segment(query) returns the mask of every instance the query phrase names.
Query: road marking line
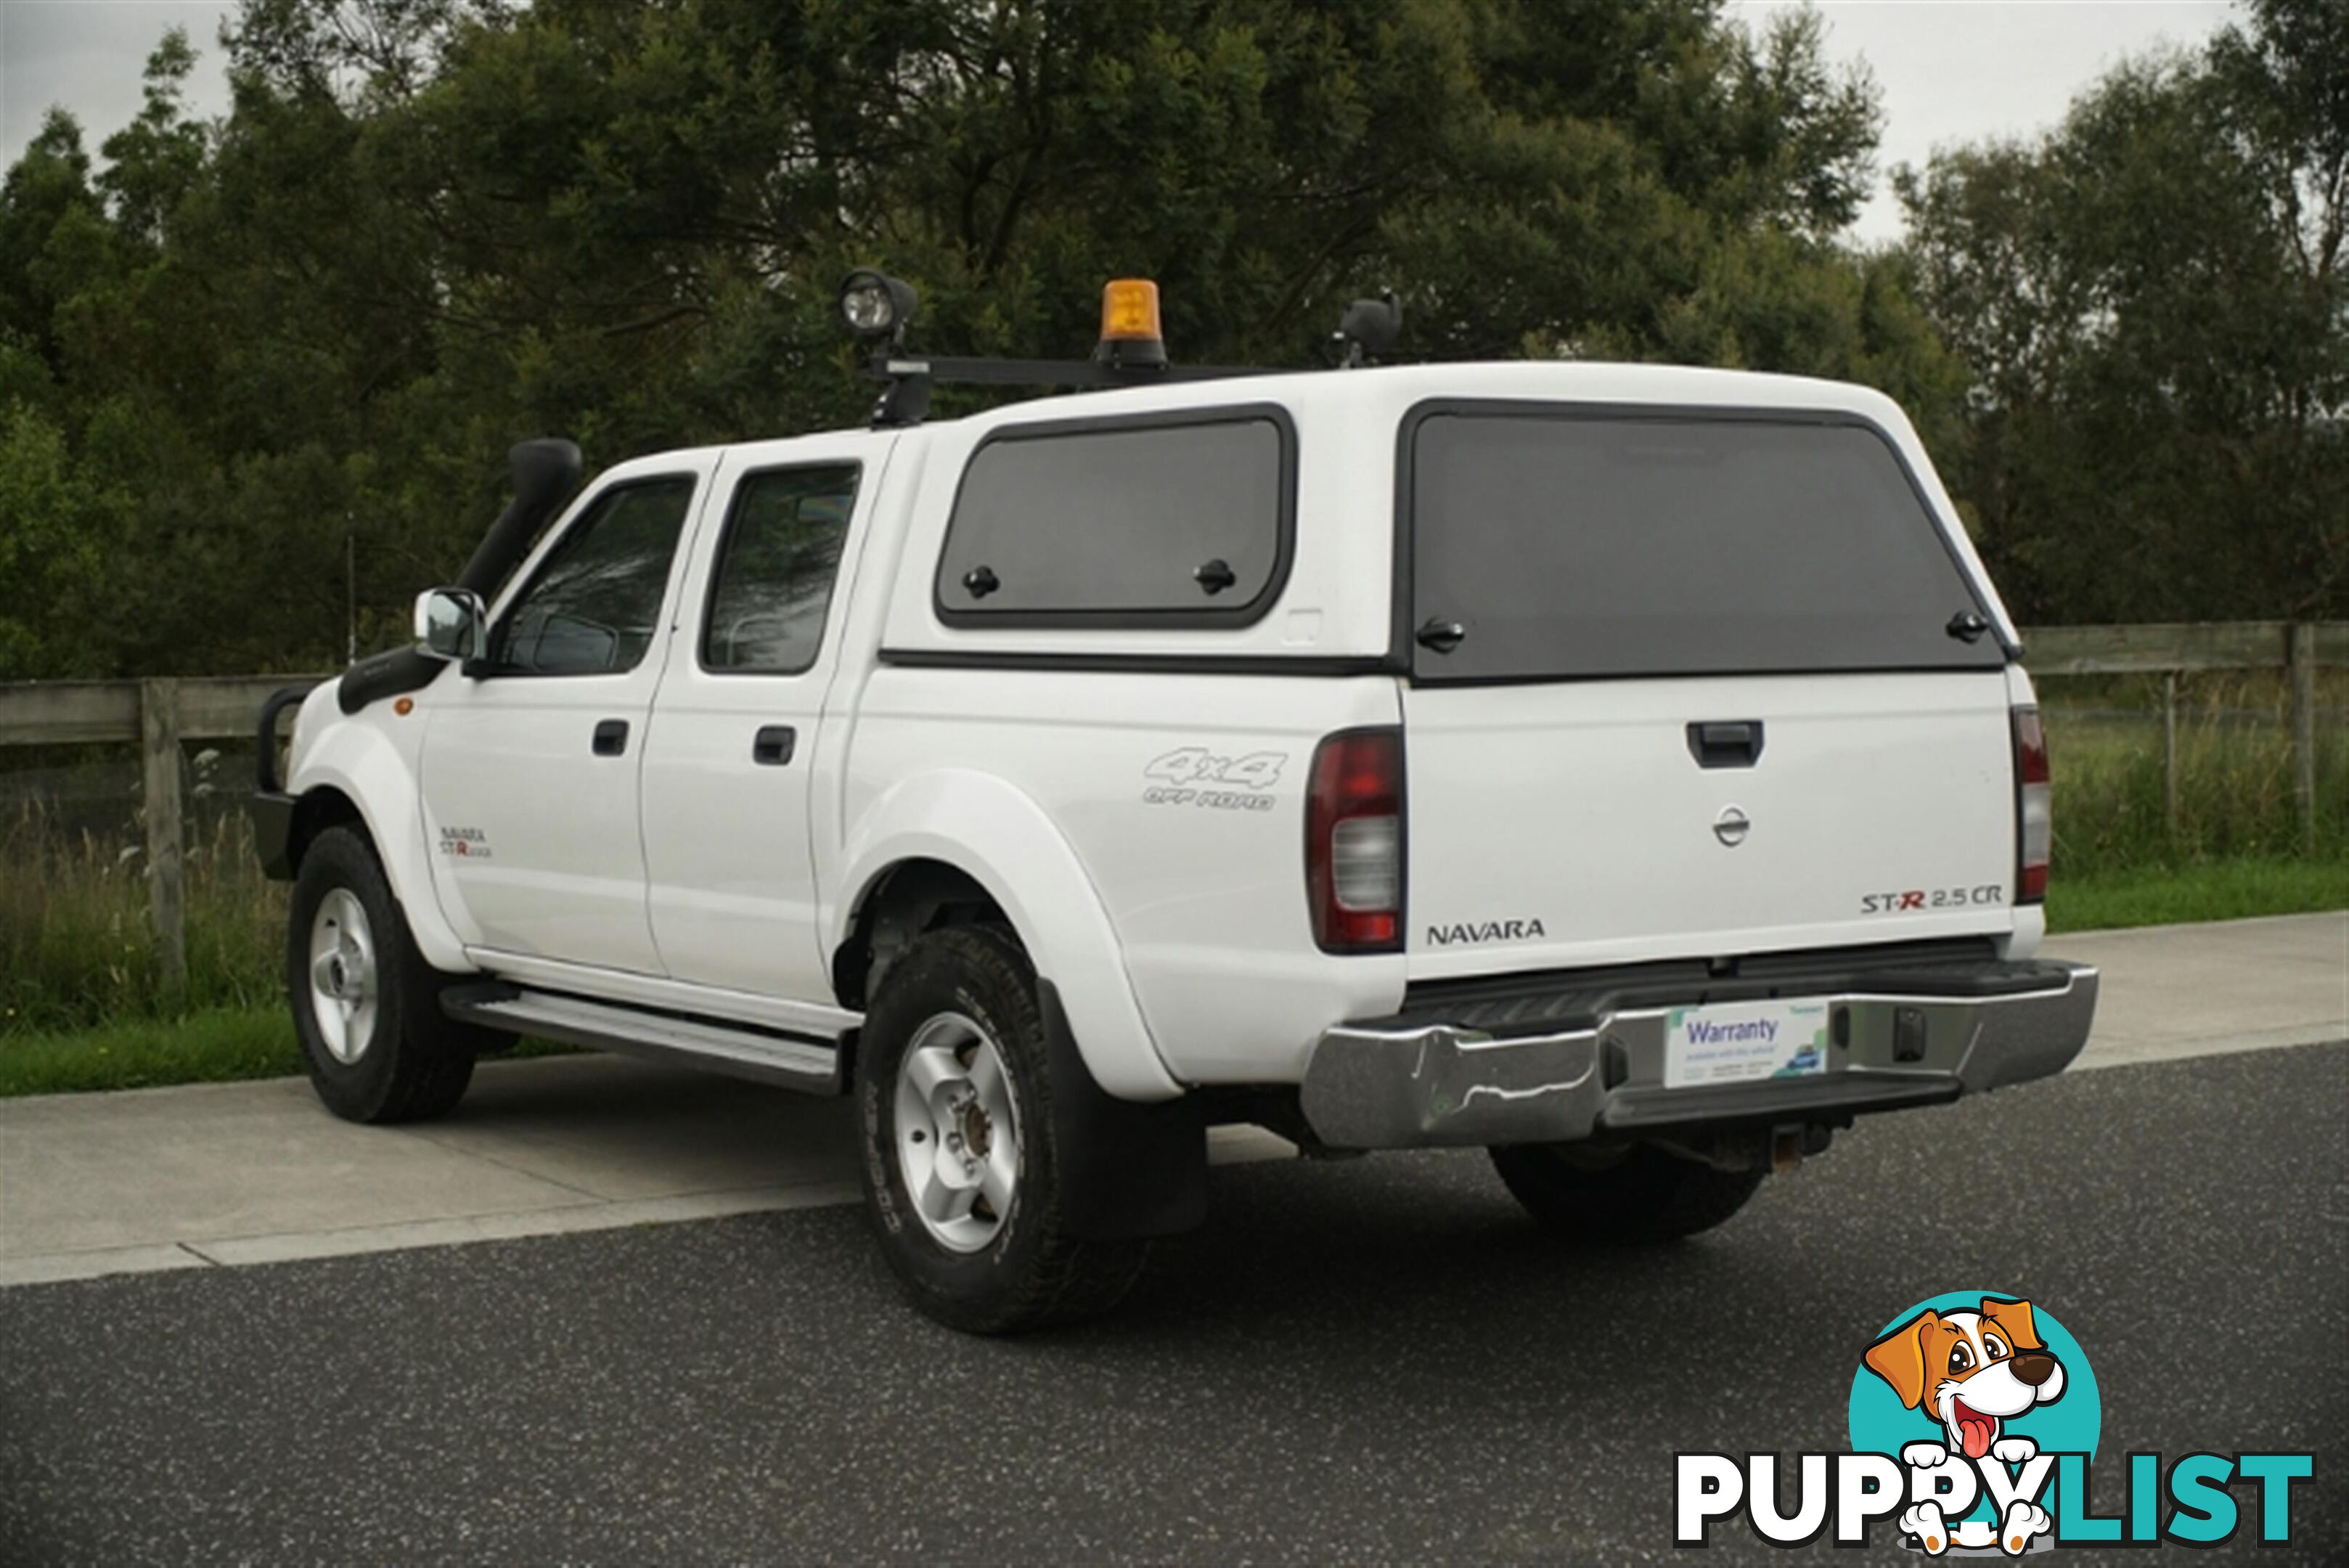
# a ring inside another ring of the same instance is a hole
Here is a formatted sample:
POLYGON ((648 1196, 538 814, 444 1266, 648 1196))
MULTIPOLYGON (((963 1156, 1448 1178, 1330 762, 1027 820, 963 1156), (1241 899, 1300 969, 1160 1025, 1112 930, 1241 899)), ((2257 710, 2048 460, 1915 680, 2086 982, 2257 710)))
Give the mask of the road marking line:
POLYGON ((2349 1039, 2349 1021, 2247 1033, 2213 1040, 2092 1043, 2066 1071, 2072 1073, 2232 1054, 2255 1051, 2341 1043, 2349 1039))
POLYGON ((203 1255, 222 1265, 238 1266, 603 1230, 854 1203, 862 1196, 854 1182, 833 1180, 784 1186, 420 1220, 326 1231, 295 1232, 197 1242, 203 1255))
POLYGON ((124 1273, 211 1267, 209 1261, 176 1243, 156 1243, 0 1260, 0 1287, 59 1282, 124 1273))

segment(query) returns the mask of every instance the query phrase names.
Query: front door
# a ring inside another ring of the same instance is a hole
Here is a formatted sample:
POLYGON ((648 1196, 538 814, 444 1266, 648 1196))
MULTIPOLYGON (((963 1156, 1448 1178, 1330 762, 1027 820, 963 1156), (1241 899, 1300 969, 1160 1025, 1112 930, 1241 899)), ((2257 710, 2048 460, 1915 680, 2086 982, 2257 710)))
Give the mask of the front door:
POLYGON ((470 947, 642 973, 661 972, 645 907, 645 864, 638 830, 641 764, 654 692, 668 649, 671 603, 692 511, 713 462, 689 456, 604 483, 541 552, 492 619, 486 657, 473 678, 440 683, 432 691, 421 771, 425 830, 435 845, 436 889, 470 947))
POLYGON ((715 550, 699 550, 674 653, 658 694, 644 766, 643 827, 653 931, 670 974, 677 980, 801 1001, 829 1002, 832 995, 816 922, 810 815, 820 777, 819 727, 833 669, 853 555, 894 436, 854 434, 808 438, 728 454, 722 527, 715 550))

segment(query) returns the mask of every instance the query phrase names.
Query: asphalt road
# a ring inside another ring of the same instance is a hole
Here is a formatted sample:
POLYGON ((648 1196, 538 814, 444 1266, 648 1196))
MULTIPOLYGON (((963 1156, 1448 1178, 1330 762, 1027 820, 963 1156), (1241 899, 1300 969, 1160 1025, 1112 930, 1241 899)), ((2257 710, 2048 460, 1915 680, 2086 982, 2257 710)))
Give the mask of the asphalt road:
MULTIPOLYGON (((1881 1323, 1922 1296, 1965 1287, 2026 1294, 2078 1335, 2104 1390, 2103 1451, 2314 1451, 2315 1479, 2292 1489, 2297 1543, 2261 1561, 2343 1561, 2349 1542, 2349 1044, 2102 1071, 1864 1125, 1711 1237, 1650 1254, 1569 1254, 1545 1243, 1474 1154, 1219 1168, 1210 1229, 1162 1249, 1136 1299, 1113 1321, 1044 1338, 982 1343, 934 1327, 898 1305, 849 1208, 266 1266, 140 1275, 0 1291, 0 1562, 264 1561, 1371 1560, 1668 1559, 1674 1452, 1838 1449, 1856 1356, 1881 1323)), ((1701 1561, 1778 1561, 1736 1526, 1701 1561)), ((2098 1507, 2115 1511, 2118 1463, 2099 1467, 2098 1507)))

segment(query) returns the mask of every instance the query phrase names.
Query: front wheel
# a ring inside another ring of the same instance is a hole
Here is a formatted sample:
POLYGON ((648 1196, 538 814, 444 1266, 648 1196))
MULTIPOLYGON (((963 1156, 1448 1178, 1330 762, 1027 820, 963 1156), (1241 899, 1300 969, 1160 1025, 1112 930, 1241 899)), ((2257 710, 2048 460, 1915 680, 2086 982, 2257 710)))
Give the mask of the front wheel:
POLYGON ((1547 1144, 1494 1147, 1489 1151, 1496 1172, 1519 1203, 1544 1226, 1567 1240, 1599 1245, 1652 1244, 1679 1239, 1713 1228, 1730 1219, 1753 1197, 1766 1172, 1761 1168, 1728 1172, 1645 1144, 1610 1149, 1547 1144))
POLYGON ((294 888, 287 951, 287 992, 309 1076, 322 1102, 339 1117, 367 1124, 433 1118, 454 1107, 470 1083, 477 1054, 511 1043, 491 1031, 459 1023, 442 1015, 438 1002, 443 980, 419 954, 369 840, 354 827, 337 826, 322 833, 304 855, 294 888))
POLYGON ((1146 1243, 1077 1241, 1063 1226, 1046 1039, 1032 970, 1016 940, 993 927, 956 927, 924 935, 889 969, 868 1016, 857 1050, 855 1078, 867 1211, 888 1263, 915 1305, 945 1324, 973 1333, 1004 1334, 1077 1321, 1110 1309, 1126 1293, 1146 1261, 1146 1243))

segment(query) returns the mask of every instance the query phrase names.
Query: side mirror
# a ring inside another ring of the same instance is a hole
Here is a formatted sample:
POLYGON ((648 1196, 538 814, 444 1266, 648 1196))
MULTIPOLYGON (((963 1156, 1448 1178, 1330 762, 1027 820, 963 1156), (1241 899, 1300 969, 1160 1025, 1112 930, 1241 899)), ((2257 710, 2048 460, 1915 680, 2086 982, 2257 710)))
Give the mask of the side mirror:
POLYGON ((438 587, 420 594, 414 603, 413 628, 418 650, 435 659, 462 662, 481 657, 486 646, 486 608, 480 596, 467 588, 438 587))

